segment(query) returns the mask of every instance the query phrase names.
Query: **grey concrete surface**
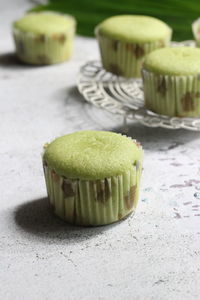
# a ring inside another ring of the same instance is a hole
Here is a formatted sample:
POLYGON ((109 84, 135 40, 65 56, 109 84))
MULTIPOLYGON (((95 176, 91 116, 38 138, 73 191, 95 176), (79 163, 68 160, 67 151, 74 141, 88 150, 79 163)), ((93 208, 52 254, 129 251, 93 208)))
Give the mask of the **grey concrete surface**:
POLYGON ((200 139, 200 133, 190 132, 182 130, 173 131, 161 129, 150 129, 137 124, 130 124, 129 134, 141 142, 145 150, 145 158, 140 201, 136 215, 131 217, 120 223, 110 226, 94 228, 81 228, 68 225, 53 216, 48 209, 41 162, 41 154, 43 144, 62 134, 81 129, 101 129, 121 131, 123 122, 120 117, 113 116, 86 103, 76 90, 76 75, 80 67, 86 60, 99 58, 96 40, 77 37, 73 59, 69 62, 63 64, 45 67, 33 67, 19 64, 13 55, 14 48, 10 32, 11 22, 31 6, 26 0, 8 1, 0 1, 1 24, 0 29, 0 151, 1 164, 0 181, 1 188, 0 207, 0 299, 8 300, 19 299, 39 300, 48 299, 91 300, 95 299, 138 300, 199 299, 200 289, 200 139))

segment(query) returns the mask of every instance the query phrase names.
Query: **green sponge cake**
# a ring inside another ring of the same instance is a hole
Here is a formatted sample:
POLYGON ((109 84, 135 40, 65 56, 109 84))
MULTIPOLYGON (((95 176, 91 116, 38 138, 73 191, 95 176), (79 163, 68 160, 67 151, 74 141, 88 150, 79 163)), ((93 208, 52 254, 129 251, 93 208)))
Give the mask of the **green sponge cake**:
POLYGON ((200 82, 199 78, 200 70, 200 49, 189 47, 175 47, 173 48, 169 48, 159 49, 149 54, 145 59, 143 71, 142 70, 143 75, 144 91, 146 108, 160 114, 172 116, 187 117, 193 117, 200 116, 200 82))
POLYGON ((44 170, 49 200, 57 215, 62 218, 71 223, 83 225, 102 225, 111 223, 122 219, 135 210, 138 201, 139 185, 142 166, 142 160, 143 152, 141 146, 135 141, 127 137, 116 133, 99 131, 81 131, 75 133, 66 135, 55 140, 46 146, 43 157, 44 170))
POLYGON ((41 12, 39 13, 29 13, 13 24, 13 33, 15 41, 16 47, 16 51, 19 58, 24 62, 34 64, 52 64, 61 62, 69 59, 72 53, 73 46, 73 42, 75 30, 75 22, 74 18, 68 15, 62 15, 58 13, 50 12, 41 12))
POLYGON ((54 34, 60 32, 60 33, 65 31, 73 25, 74 25, 74 21, 71 17, 67 17, 64 15, 48 12, 50 13, 30 13, 26 15, 21 19, 20 20, 15 22, 14 24, 15 28, 16 28, 24 32, 30 32, 36 34, 42 34, 45 32, 46 35, 49 35, 54 34))
POLYGON ((117 75, 128 77, 141 77, 141 68, 145 55, 146 55, 155 49, 167 46, 171 39, 172 30, 167 24, 155 18, 147 16, 125 15, 120 15, 109 18, 105 20, 97 26, 95 32, 99 42, 100 49, 103 66, 106 70, 117 75))
POLYGON ((200 49, 189 47, 172 47, 170 48, 166 48, 155 51, 148 55, 144 63, 144 68, 150 71, 160 75, 172 75, 176 76, 189 75, 194 75, 200 73, 200 49))

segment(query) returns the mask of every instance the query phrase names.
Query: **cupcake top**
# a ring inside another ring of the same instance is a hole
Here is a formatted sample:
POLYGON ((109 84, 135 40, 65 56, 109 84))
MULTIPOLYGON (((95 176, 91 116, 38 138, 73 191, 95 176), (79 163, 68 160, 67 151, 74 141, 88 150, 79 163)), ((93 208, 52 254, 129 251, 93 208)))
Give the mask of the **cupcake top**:
POLYGON ((200 48, 184 47, 168 47, 166 48, 158 49, 154 51, 147 55, 144 64, 144 68, 155 73, 163 75, 192 75, 200 73, 200 48))
POLYGON ((43 158, 44 162, 48 164, 52 168, 59 174, 68 178, 90 179, 103 179, 122 174, 131 169, 136 162, 142 157, 142 150, 141 146, 131 139, 118 133, 99 131, 81 131, 60 137, 56 139, 46 147, 43 158))
POLYGON ((168 37, 171 33, 171 28, 161 20, 149 16, 131 15, 121 15, 115 16, 109 18, 105 20, 97 26, 96 31, 97 33, 102 34, 108 37, 119 40, 123 40, 132 42, 143 43, 150 42, 168 37))
POLYGON ((61 33, 65 32, 72 27, 75 23, 75 22, 74 18, 68 15, 63 15, 58 13, 50 12, 40 12, 38 13, 29 13, 14 23, 14 27, 22 31, 26 32, 30 32, 36 34, 46 34, 61 33))

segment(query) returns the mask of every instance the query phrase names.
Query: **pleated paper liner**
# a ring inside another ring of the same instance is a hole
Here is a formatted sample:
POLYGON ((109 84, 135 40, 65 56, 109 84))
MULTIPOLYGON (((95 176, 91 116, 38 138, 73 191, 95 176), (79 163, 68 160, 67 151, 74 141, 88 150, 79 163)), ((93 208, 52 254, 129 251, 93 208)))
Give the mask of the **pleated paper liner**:
MULTIPOLYGON (((53 64, 61 62, 68 60, 71 56, 73 51, 73 44, 75 29, 76 24, 74 19, 74 25, 65 32, 57 34, 48 35, 42 34, 38 34, 27 32, 22 31, 14 27, 13 28, 13 35, 15 43, 16 49, 16 54, 20 60, 26 63, 40 65, 46 65, 53 64)), ((67 18, 71 17, 73 20, 73 17, 66 15, 67 18)))
POLYGON ((148 71, 144 69, 142 71, 143 78, 144 92, 145 104, 146 108, 156 113, 164 115, 180 117, 196 117, 200 116, 200 76, 198 75, 181 76, 167 75, 159 75, 148 71))
POLYGON ((141 70, 144 59, 147 54, 156 49, 168 46, 171 38, 170 34, 166 39, 158 40, 153 42, 149 42, 141 44, 110 39, 98 33, 98 28, 95 32, 99 43, 100 52, 101 54, 101 58, 104 69, 114 74, 128 78, 135 77, 141 77, 141 70))
POLYGON ((44 161, 44 172, 48 195, 51 207, 52 207, 56 215, 70 223, 87 226, 103 225, 115 222, 124 218, 132 212, 134 212, 137 205, 139 193, 140 179, 142 165, 141 162, 137 162, 131 169, 123 174, 109 178, 106 178, 102 180, 91 180, 69 179, 59 175, 44 161))

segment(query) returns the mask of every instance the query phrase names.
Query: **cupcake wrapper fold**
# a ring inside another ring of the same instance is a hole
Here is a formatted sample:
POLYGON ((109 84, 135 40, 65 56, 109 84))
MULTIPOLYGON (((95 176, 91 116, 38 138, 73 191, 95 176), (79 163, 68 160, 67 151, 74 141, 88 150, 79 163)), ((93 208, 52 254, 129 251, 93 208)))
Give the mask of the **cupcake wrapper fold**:
POLYGON ((144 69, 142 71, 142 75, 144 87, 144 92, 145 104, 146 108, 156 113, 164 115, 182 117, 196 117, 200 116, 200 76, 198 75, 181 76, 167 75, 159 75, 144 69))
POLYGON ((16 49, 16 53, 19 59, 24 62, 27 63, 41 65, 45 65, 57 63, 67 60, 71 57, 73 49, 73 42, 75 31, 75 26, 70 28, 67 32, 58 34, 47 35, 41 34, 35 34, 27 32, 24 32, 16 28, 13 28, 13 35, 15 43, 16 49))
POLYGON ((141 69, 145 56, 152 51, 158 48, 162 48, 163 47, 168 46, 171 38, 171 35, 170 35, 164 39, 155 41, 153 42, 149 42, 141 44, 116 40, 106 37, 99 33, 97 28, 95 32, 99 43, 100 52, 103 66, 105 70, 114 74, 128 78, 135 77, 141 77, 141 69))
POLYGON ((44 171, 49 201, 56 215, 70 223, 87 226, 103 225, 115 222, 122 219, 135 210, 138 201, 141 170, 141 163, 134 164, 132 169, 121 175, 115 176, 101 180, 91 180, 69 179, 59 175, 44 162, 43 161, 44 171))

